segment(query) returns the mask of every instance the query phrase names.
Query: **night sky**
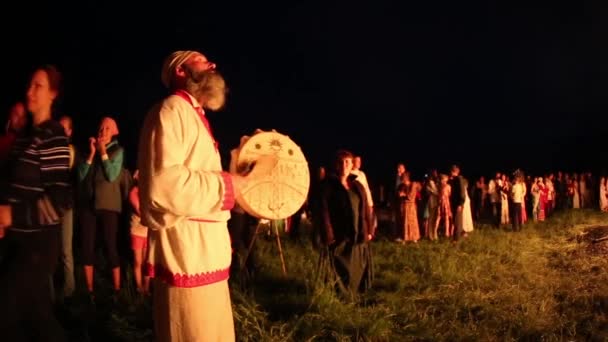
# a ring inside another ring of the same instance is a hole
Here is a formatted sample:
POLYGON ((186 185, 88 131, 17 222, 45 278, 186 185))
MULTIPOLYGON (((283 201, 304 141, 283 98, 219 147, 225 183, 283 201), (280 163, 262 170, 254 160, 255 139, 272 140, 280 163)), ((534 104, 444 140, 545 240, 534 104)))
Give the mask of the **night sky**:
POLYGON ((17 3, 15 10, 2 9, 5 96, 1 99, 4 112, 24 92, 26 79, 35 64, 55 63, 65 76, 65 92, 60 106, 61 112, 74 116, 77 141, 94 134, 100 116, 109 115, 117 118, 131 168, 134 164, 138 130, 147 110, 166 94, 160 82, 160 70, 164 56, 177 49, 198 49, 217 64, 231 88, 226 109, 208 115, 224 153, 238 142, 239 137, 258 128, 275 129, 292 137, 302 148, 312 167, 326 162, 337 148, 346 148, 362 155, 367 176, 376 181, 392 177, 397 161, 402 161, 420 177, 428 166, 444 170, 452 163, 460 163, 465 175, 491 174, 497 169, 508 171, 520 167, 530 171, 591 169, 605 171, 608 164, 608 97, 608 12, 602 1, 550 2, 520 1, 444 1, 382 1, 354 2, 306 1, 272 3, 261 1, 236 2, 228 1, 165 4, 133 6, 126 1, 81 1, 76 5, 17 3))

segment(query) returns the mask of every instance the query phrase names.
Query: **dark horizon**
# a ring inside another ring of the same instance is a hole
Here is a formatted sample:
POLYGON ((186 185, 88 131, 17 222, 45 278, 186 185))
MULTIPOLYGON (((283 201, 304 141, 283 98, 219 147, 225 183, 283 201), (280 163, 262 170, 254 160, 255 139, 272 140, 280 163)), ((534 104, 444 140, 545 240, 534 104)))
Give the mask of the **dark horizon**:
POLYGON ((0 102, 5 111, 24 91, 28 73, 37 64, 54 63, 62 70, 65 80, 65 94, 59 111, 74 117, 77 142, 93 134, 100 117, 107 115, 117 118, 130 167, 134 166, 138 130, 146 111, 166 94, 160 83, 160 67, 165 56, 176 49, 198 49, 216 63, 231 88, 225 111, 208 114, 224 155, 238 142, 240 136, 259 128, 276 130, 290 136, 302 148, 312 167, 327 164, 336 148, 346 148, 363 157, 363 168, 374 182, 390 182, 397 162, 403 161, 419 178, 432 166, 444 171, 453 163, 461 165, 464 174, 473 177, 520 168, 535 173, 553 170, 607 172, 608 157, 603 151, 608 113, 608 69, 603 59, 608 54, 606 10, 599 0, 575 5, 549 4, 398 4, 380 1, 368 6, 311 3, 301 4, 249 4, 215 3, 203 5, 182 5, 193 13, 191 17, 166 17, 167 7, 148 4, 144 7, 118 7, 112 1, 102 3, 84 2, 74 6, 19 4, 23 8, 9 12, 15 19, 27 24, 16 28, 4 21, 4 32, 11 32, 4 45, 9 67, 5 76, 9 88, 0 102))

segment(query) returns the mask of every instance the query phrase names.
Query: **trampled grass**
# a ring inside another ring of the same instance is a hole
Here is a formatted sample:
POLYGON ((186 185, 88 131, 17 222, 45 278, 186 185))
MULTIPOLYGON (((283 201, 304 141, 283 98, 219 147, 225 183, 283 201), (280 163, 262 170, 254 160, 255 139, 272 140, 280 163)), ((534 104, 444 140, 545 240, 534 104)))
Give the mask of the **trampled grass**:
MULTIPOLYGON (((276 240, 261 234, 257 240, 257 269, 255 278, 244 285, 236 274, 230 279, 237 338, 241 341, 438 341, 446 340, 487 341, 523 340, 546 341, 579 340, 608 340, 608 241, 592 244, 590 240, 608 232, 598 226, 608 226, 608 214, 578 209, 557 214, 545 223, 528 223, 521 232, 511 232, 481 225, 467 238, 455 245, 447 241, 432 242, 423 240, 416 244, 403 245, 381 238, 373 243, 376 279, 372 290, 354 302, 345 302, 337 297, 331 284, 324 284, 317 276, 318 254, 304 235, 298 242, 283 238, 282 244, 288 275, 283 275, 276 240)), ((114 326, 111 334, 120 340, 149 340, 151 332, 135 331, 142 326, 150 327, 149 309, 132 311, 136 297, 129 295, 125 300, 129 309, 114 310, 108 325, 114 326), (135 319, 149 324, 136 323, 135 319)))
POLYGON ((283 239, 283 248, 287 266, 287 276, 283 275, 275 240, 258 239, 258 276, 248 290, 232 287, 238 338, 243 341, 317 341, 474 340, 492 341, 497 340, 604 340, 608 338, 608 254, 589 252, 590 241, 581 238, 589 227, 608 224, 608 214, 580 210, 560 213, 546 222, 527 224, 522 232, 510 232, 481 225, 466 239, 455 245, 445 241, 436 242, 422 241, 416 244, 401 245, 387 240, 373 241, 376 279, 372 290, 355 303, 342 302, 333 292, 331 285, 316 281, 318 254, 305 239, 298 243, 283 239))

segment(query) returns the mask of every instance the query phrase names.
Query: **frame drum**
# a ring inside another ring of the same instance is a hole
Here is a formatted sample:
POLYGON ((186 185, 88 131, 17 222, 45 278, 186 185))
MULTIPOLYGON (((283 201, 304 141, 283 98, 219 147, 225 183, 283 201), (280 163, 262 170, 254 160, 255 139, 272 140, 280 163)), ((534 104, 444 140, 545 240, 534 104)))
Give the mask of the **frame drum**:
POLYGON ((237 170, 242 172, 250 168, 261 155, 275 155, 278 163, 270 173, 250 181, 246 188, 242 189, 236 201, 247 213, 255 217, 273 220, 282 219, 289 217, 299 210, 307 199, 310 183, 310 175, 307 161, 299 146, 294 143, 289 137, 275 131, 263 132, 252 135, 241 147, 237 159, 237 170))

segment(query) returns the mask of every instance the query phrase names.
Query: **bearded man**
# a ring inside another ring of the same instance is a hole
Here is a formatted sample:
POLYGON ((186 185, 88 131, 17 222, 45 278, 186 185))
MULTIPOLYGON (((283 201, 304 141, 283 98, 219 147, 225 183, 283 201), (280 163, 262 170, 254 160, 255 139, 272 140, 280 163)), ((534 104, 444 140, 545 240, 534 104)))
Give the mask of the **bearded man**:
POLYGON ((204 109, 215 110, 221 109, 225 102, 226 86, 223 78, 216 70, 216 65, 197 51, 176 51, 165 59, 162 71, 162 82, 172 93, 149 112, 141 132, 138 157, 141 221, 149 230, 149 250, 147 274, 154 278, 154 316, 156 341, 234 341, 235 337, 229 290, 227 281, 231 262, 231 244, 227 225, 237 192, 245 186, 255 172, 264 169, 260 161, 246 178, 222 171, 218 146, 206 117, 204 109))

